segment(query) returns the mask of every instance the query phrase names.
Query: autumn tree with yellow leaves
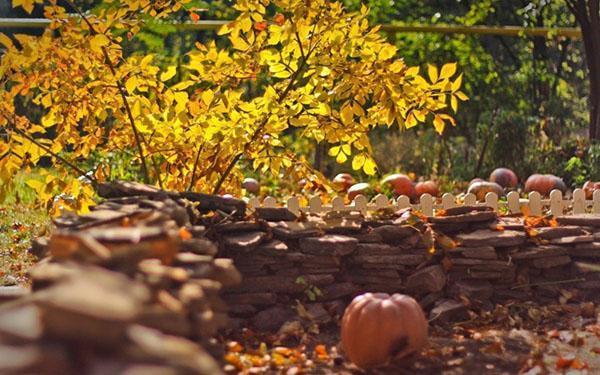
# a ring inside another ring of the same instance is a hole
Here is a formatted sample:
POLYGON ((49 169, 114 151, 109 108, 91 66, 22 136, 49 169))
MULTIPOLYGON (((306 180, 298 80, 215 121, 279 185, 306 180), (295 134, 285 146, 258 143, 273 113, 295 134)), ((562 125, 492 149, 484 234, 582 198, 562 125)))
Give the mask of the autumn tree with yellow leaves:
MULTIPOLYGON (((46 0, 44 15, 52 21, 42 36, 17 35, 12 39, 0 33, 0 44, 4 50, 0 62, 0 178, 4 190, 18 170, 35 167, 45 156, 52 160, 53 169, 42 173, 42 177, 28 182, 42 199, 48 200, 58 191, 72 198, 58 203, 84 212, 91 201, 94 185, 110 177, 109 163, 98 162, 91 171, 81 169, 92 153, 128 153, 146 181, 166 189, 221 193, 238 191, 243 164, 263 173, 284 173, 291 178, 307 178, 310 184, 323 183, 323 177, 312 169, 305 155, 294 152, 283 135, 289 133, 327 145, 330 155, 340 163, 351 160, 352 169, 376 174, 368 133, 377 126, 408 128, 431 122, 439 134, 455 122, 451 114, 466 97, 460 90, 462 78, 453 62, 439 69, 429 64, 426 75, 397 57, 396 47, 386 42, 376 27, 369 26, 366 7, 355 13, 347 13, 340 3, 323 0, 239 0, 235 6, 240 15, 217 33, 228 38, 229 48, 219 49, 215 42, 196 44, 183 65, 161 67, 152 55, 124 55, 122 46, 138 32, 143 23, 167 18, 175 12, 189 11, 186 0, 105 0, 106 5, 93 13, 84 13, 70 0, 70 10, 56 5, 54 0, 46 0), (19 113, 19 105, 38 106, 44 114, 32 119, 19 113), (248 83, 262 83, 250 91, 248 83)), ((13 0, 13 5, 32 11, 34 0, 13 0)))

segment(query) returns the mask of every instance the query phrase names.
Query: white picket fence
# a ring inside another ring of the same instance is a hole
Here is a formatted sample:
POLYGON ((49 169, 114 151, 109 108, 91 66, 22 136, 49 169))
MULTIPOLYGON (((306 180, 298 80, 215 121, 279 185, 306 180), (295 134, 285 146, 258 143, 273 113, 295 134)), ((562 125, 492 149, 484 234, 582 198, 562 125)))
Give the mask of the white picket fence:
POLYGON ((574 189, 571 199, 564 199, 561 190, 552 190, 549 199, 545 199, 537 192, 530 193, 527 199, 521 198, 517 192, 508 193, 505 200, 499 200, 497 194, 491 192, 486 194, 484 202, 478 202, 474 194, 469 194, 458 196, 446 193, 439 199, 433 197, 429 194, 423 194, 418 203, 412 204, 408 196, 401 196, 394 200, 380 194, 375 197, 369 202, 365 196, 359 195, 349 204, 345 203, 344 198, 338 196, 332 199, 331 204, 323 204, 320 196, 314 196, 308 199, 308 206, 301 206, 301 200, 297 197, 292 197, 280 205, 274 197, 266 197, 263 201, 256 197, 248 200, 248 213, 253 212, 256 207, 277 207, 284 206, 297 215, 301 212, 316 214, 331 211, 358 211, 364 214, 371 211, 388 208, 398 209, 411 207, 428 216, 433 216, 436 210, 446 209, 463 205, 483 205, 492 207, 496 212, 500 209, 504 212, 511 214, 527 213, 533 216, 537 216, 548 213, 557 216, 590 213, 600 216, 600 190, 595 190, 592 200, 586 200, 585 194, 582 189, 574 189))

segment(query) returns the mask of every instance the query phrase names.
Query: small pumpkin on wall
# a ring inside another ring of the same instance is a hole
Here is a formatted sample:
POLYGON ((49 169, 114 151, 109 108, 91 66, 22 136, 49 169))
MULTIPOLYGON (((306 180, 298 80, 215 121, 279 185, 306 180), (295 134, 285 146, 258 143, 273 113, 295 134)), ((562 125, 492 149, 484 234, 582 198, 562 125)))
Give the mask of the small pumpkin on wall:
POLYGON ((518 182, 518 178, 516 174, 510 169, 506 168, 497 168, 490 174, 489 181, 494 182, 498 184, 504 188, 513 188, 517 187, 518 182))
POLYGON ((600 181, 592 182, 594 181, 587 181, 583 186, 583 191, 585 192, 586 198, 587 199, 593 199, 593 195, 594 191, 599 190, 600 190, 600 181))
POLYGON ((556 189, 561 191, 561 192, 565 193, 567 189, 566 185, 561 178, 551 174, 533 174, 527 179, 525 183, 524 190, 527 193, 534 191, 538 192, 544 196, 548 196, 552 190, 556 189))
POLYGON ((348 359, 361 368, 366 369, 386 365, 390 360, 401 358, 420 351, 426 345, 428 336, 428 324, 420 305, 411 297, 402 294, 366 293, 356 297, 346 309, 342 319, 341 330, 342 345, 348 359))
POLYGON ((475 195, 478 201, 484 201, 487 193, 491 192, 495 193, 500 197, 504 195, 504 191, 502 187, 498 184, 494 182, 476 181, 471 183, 469 187, 467 192, 475 195))
POLYGON ((436 197, 440 195, 440 191, 438 186, 436 182, 431 180, 429 180, 422 182, 418 182, 415 186, 415 190, 417 198, 422 197, 420 196, 427 193, 435 197, 436 197))

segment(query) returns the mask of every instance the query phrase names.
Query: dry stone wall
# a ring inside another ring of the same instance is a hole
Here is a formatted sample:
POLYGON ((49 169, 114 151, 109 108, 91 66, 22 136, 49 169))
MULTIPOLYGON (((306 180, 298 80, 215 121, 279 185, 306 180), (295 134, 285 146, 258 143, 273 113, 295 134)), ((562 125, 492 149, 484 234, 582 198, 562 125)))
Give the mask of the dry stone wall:
POLYGON ((284 208, 259 208, 251 222, 223 224, 215 234, 222 256, 230 257, 244 278, 240 287, 228 288, 224 298, 230 305, 230 313, 240 325, 248 322, 258 329, 276 330, 293 314, 292 307, 300 300, 305 309, 317 319, 326 320, 339 316, 351 298, 361 292, 407 293, 418 299, 433 323, 468 318, 466 306, 491 309, 496 302, 532 299, 551 302, 557 298, 562 288, 576 288, 581 299, 597 299, 600 284, 600 232, 600 215, 574 215, 566 217, 548 218, 499 217, 489 208, 481 206, 462 206, 447 210, 439 216, 424 217, 408 209, 367 218, 356 212, 333 212, 281 221, 281 217, 296 217, 284 208))
POLYGON ((300 316, 318 323, 335 322, 353 296, 362 292, 398 292, 412 295, 422 304, 432 323, 465 320, 472 309, 492 309, 496 302, 533 299, 555 301, 562 288, 570 288, 578 299, 596 299, 600 288, 600 215, 581 215, 551 218, 498 217, 491 209, 480 206, 454 207, 428 218, 410 209, 380 210, 365 216, 361 212, 343 211, 297 216, 286 208, 258 207, 252 217, 243 217, 245 202, 191 193, 173 193, 134 183, 117 183, 101 187, 101 193, 107 198, 89 214, 80 216, 68 215, 55 219, 56 228, 50 237, 35 240, 30 251, 41 260, 31 271, 31 288, 10 287, 0 288, 0 358, 0 373, 80 374, 85 373, 132 373, 219 374, 219 351, 210 344, 210 337, 224 327, 250 326, 257 330, 276 331, 300 316))

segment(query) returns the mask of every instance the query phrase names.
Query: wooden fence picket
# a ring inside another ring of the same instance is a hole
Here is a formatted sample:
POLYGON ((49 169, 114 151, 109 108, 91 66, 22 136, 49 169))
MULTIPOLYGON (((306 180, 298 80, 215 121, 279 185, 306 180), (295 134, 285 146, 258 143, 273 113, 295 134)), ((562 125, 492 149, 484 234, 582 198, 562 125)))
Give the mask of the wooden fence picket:
POLYGON ((469 193, 465 195, 463 200, 464 204, 465 205, 469 206, 473 206, 476 205, 477 200, 476 195, 472 193, 469 193))
POLYGON ((398 209, 406 208, 411 206, 410 198, 409 197, 405 195, 402 195, 397 198, 396 203, 398 209))
POLYGON ((518 193, 514 191, 512 191, 507 194, 507 202, 508 210, 510 214, 517 214, 521 213, 521 209, 520 198, 518 193))
POLYGON ((389 202, 388 198, 384 195, 382 194, 378 194, 374 199, 375 209, 377 210, 386 208, 389 206, 389 202))
MULTIPOLYGON (((564 199, 561 190, 552 190, 549 199, 545 199, 537 192, 529 192, 528 199, 520 198, 519 193, 512 191, 507 194, 506 201, 500 202, 497 194, 490 192, 486 194, 484 202, 477 202, 475 195, 470 193, 463 196, 461 205, 486 205, 497 211, 501 208, 506 209, 509 214, 525 213, 534 216, 539 216, 548 211, 554 216, 566 215, 575 215, 589 213, 600 215, 600 191, 595 191, 592 200, 586 200, 585 193, 582 189, 575 189, 570 199, 564 199)), ((369 210, 412 208, 421 212, 427 216, 433 216, 436 209, 449 209, 459 205, 455 196, 450 193, 445 193, 441 199, 441 205, 437 199, 429 194, 423 194, 417 202, 411 203, 409 197, 402 195, 395 200, 390 200, 386 195, 378 194, 370 203, 364 195, 357 195, 350 204, 346 205, 344 198, 340 196, 334 197, 329 205, 323 205, 320 195, 312 196, 308 201, 308 206, 302 206, 300 202, 307 202, 304 198, 296 196, 288 198, 284 205, 293 213, 298 215, 302 212, 308 212, 312 214, 317 214, 331 210, 338 211, 359 211, 365 216, 369 210)), ((247 213, 251 214, 258 207, 278 207, 278 202, 274 197, 268 196, 261 202, 258 197, 244 198, 247 203, 247 213)))
POLYGON ((455 207, 456 205, 456 201, 454 195, 453 195, 450 193, 444 193, 442 197, 442 207, 444 210, 455 207))
POLYGON ((368 202, 367 198, 363 195, 359 195, 355 197, 353 202, 354 204, 355 209, 361 212, 361 214, 365 215, 367 214, 368 206, 368 202))
POLYGON ((337 196, 333 198, 332 203, 332 210, 335 211, 341 211, 345 209, 344 199, 342 197, 338 196, 337 196))
POLYGON ((430 194, 426 193, 421 196, 420 201, 420 205, 421 211, 424 215, 429 216, 433 216, 434 212, 434 202, 433 198, 430 194))
POLYGON ((318 214, 322 212, 322 205, 321 198, 318 196, 313 196, 309 201, 309 213, 314 214, 318 214))
POLYGON ((496 193, 492 192, 488 192, 485 196, 485 205, 492 208, 494 211, 498 211, 498 196, 496 193))
POLYGON ((299 198, 295 196, 293 196, 288 199, 286 203, 286 207, 294 214, 298 216, 301 212, 299 198))
POLYGON ((563 205, 562 192, 559 190, 555 189, 551 191, 550 196, 550 210, 551 214, 555 216, 559 216, 563 214, 563 205))
POLYGON ((587 204, 586 201, 585 192, 581 189, 575 189, 573 192, 573 204, 572 206, 573 214, 581 214, 586 213, 586 208, 587 204))
POLYGON ((529 214, 533 216, 540 216, 542 213, 542 209, 541 194, 535 191, 530 193, 528 197, 529 199, 529 214))

